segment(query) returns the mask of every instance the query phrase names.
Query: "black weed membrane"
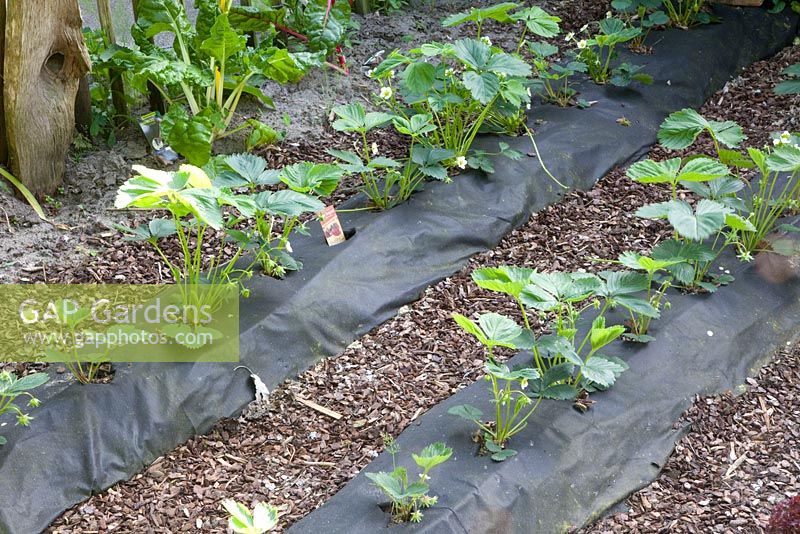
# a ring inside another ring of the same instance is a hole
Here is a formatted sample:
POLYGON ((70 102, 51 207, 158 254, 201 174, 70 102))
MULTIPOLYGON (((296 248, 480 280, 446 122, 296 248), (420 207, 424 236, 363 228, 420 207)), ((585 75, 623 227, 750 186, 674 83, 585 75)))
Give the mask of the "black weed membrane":
MULTIPOLYGON (((716 391, 739 383, 753 364, 791 336, 800 312, 796 287, 769 285, 747 268, 738 274, 736 284, 710 297, 675 297, 673 308, 657 325, 656 342, 629 354, 630 369, 590 412, 582 415, 562 405, 542 405, 524 434, 515 438, 519 455, 499 466, 474 454, 469 426, 445 414, 448 405, 486 397, 480 382, 437 407, 399 438, 405 451, 441 438, 456 449, 455 460, 438 469, 435 491, 441 498, 416 532, 551 532, 582 523, 653 477, 677 438, 671 426, 696 393, 716 391)), ((461 269, 470 256, 494 247, 505 235, 567 192, 544 173, 535 157, 497 161, 494 175, 466 171, 449 184, 431 183, 408 202, 383 213, 352 212, 341 215, 344 230, 356 233, 344 244, 329 249, 319 229, 293 239, 305 268, 280 280, 257 278, 248 282, 252 295, 241 302, 240 360, 271 388, 325 357, 341 352, 352 341, 393 316, 401 306, 418 298, 425 288, 461 269)), ((207 432, 217 420, 238 414, 254 397, 247 370, 235 370, 236 363, 135 364, 117 364, 113 383, 82 386, 55 382, 37 393, 44 401, 31 428, 3 427, 8 444, 0 448, 0 532, 26 533, 40 531, 68 507, 137 473, 154 460, 196 434, 207 432)), ((638 59, 655 79, 653 86, 621 89, 582 84, 580 97, 597 103, 588 109, 535 106, 528 120, 550 172, 570 188, 588 189, 615 166, 641 158, 655 141, 659 124, 672 110, 699 106, 745 66, 776 53, 796 36, 796 18, 764 11, 720 8, 721 23, 684 31, 653 32, 654 54, 638 59), (616 122, 623 116, 631 122, 627 128, 616 122)), ((388 520, 377 505, 378 494, 361 475, 328 503, 295 526, 293 532, 378 532, 388 520)), ((485 136, 476 145, 493 150, 500 139, 526 154, 532 149, 525 136, 512 139, 485 136)), ((381 456, 368 471, 385 468, 388 460, 381 456)), ((354 197, 349 207, 364 201, 354 197)))

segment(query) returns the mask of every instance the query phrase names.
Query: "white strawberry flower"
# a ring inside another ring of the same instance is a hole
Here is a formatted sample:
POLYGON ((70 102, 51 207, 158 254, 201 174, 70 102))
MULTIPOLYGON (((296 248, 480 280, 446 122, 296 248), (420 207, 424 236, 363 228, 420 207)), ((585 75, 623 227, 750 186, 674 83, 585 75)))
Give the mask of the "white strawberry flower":
POLYGON ((379 95, 381 99, 388 100, 392 98, 393 92, 392 88, 387 86, 385 86, 381 88, 379 95))
POLYGON ((458 156, 455 162, 456 166, 463 170, 467 167, 467 161, 466 157, 462 156, 458 156))

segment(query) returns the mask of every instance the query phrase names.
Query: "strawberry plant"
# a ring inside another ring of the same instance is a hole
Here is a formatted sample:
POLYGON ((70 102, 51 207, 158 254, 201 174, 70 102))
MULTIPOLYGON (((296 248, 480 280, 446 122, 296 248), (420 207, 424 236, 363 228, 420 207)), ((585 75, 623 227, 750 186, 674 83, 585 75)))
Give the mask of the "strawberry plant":
POLYGON ((663 161, 646 160, 633 164, 627 171, 627 176, 637 182, 651 184, 669 184, 672 194, 672 200, 644 206, 637 210, 636 215, 648 219, 667 220, 673 228, 673 238, 660 243, 652 250, 652 257, 657 260, 677 261, 667 268, 679 285, 689 288, 697 287, 713 292, 718 285, 730 282, 731 277, 712 275, 712 280, 705 280, 711 264, 727 246, 738 244, 740 233, 753 232, 755 228, 752 223, 721 201, 703 198, 694 205, 677 197, 677 187, 679 183, 708 182, 728 176, 729 170, 724 164, 710 158, 699 157, 683 163, 679 157, 663 161), (705 242, 712 237, 713 243, 705 242))
POLYGON ((784 74, 791 78, 780 83, 775 87, 775 93, 780 94, 796 94, 800 93, 800 63, 797 63, 784 69, 783 74, 784 74))
POLYGON ((492 20, 503 23, 508 23, 516 20, 508 13, 517 8, 518 4, 511 2, 504 2, 482 8, 475 7, 471 7, 469 11, 457 13, 446 17, 442 22, 443 27, 453 27, 472 22, 475 26, 477 39, 481 39, 482 28, 485 21, 492 20))
POLYGON ((645 84, 652 84, 653 78, 642 71, 642 66, 625 63, 613 66, 612 62, 619 56, 616 50, 617 45, 631 41, 641 35, 642 29, 628 26, 621 20, 610 16, 597 23, 599 31, 588 39, 577 40, 577 51, 576 60, 585 64, 587 74, 595 83, 602 84, 610 83, 616 86, 625 87, 636 81, 645 84))
MULTIPOLYGON (((14 414, 17 420, 17 425, 28 426, 33 418, 22 410, 15 400, 21 397, 27 397, 27 406, 33 408, 38 407, 40 402, 30 391, 46 383, 49 379, 48 375, 41 373, 33 373, 20 378, 8 371, 2 371, 0 374, 0 415, 7 413, 14 414)), ((7 439, 0 434, 0 446, 7 443, 7 439)))
POLYGON ((443 181, 449 181, 445 163, 454 159, 454 151, 428 146, 427 136, 436 129, 429 114, 416 114, 407 118, 380 112, 366 112, 360 102, 334 107, 333 112, 337 118, 333 123, 334 130, 355 133, 360 136, 361 153, 332 149, 327 151, 339 160, 339 167, 345 172, 360 175, 363 185, 361 190, 369 199, 373 207, 383 210, 388 209, 408 199, 421 185, 428 178, 443 181), (368 145, 367 134, 370 130, 386 125, 391 122, 398 132, 411 137, 410 156, 403 162, 381 156, 368 145))
POLYGON ((531 67, 518 57, 504 52, 482 40, 462 39, 448 44, 428 43, 405 54, 395 50, 373 71, 372 76, 380 82, 382 101, 394 114, 407 120, 414 115, 431 116, 435 129, 426 135, 430 146, 452 150, 456 158, 466 156, 477 134, 487 128, 492 131, 503 129, 513 134, 524 124, 522 108, 531 101, 526 82, 531 73, 531 67), (395 71, 399 71, 396 82, 395 71))
POLYGON ((496 363, 493 354, 494 347, 500 346, 515 348, 515 340, 522 335, 522 330, 513 320, 495 313, 488 313, 480 316, 477 324, 459 313, 452 316, 461 328, 475 336, 486 348, 488 360, 484 366, 485 378, 491 384, 492 400, 495 409, 494 420, 489 423, 482 421, 483 415, 481 410, 471 405, 460 405, 449 408, 448 413, 471 421, 478 426, 483 447, 491 454, 492 460, 499 462, 515 455, 516 451, 507 447, 508 440, 525 428, 530 417, 535 411, 542 399, 540 394, 534 402, 526 390, 530 381, 542 378, 537 369, 531 367, 511 370, 508 366, 496 363))
POLYGON ((392 520, 397 523, 410 522, 419 523, 423 517, 422 510, 434 505, 437 501, 437 497, 428 495, 430 489, 428 483, 430 479, 430 471, 435 467, 447 461, 452 455, 453 451, 443 443, 439 442, 427 446, 418 454, 412 454, 413 461, 422 469, 416 480, 410 480, 408 470, 396 464, 396 456, 399 451, 399 446, 389 437, 385 436, 386 451, 391 454, 393 467, 392 472, 367 473, 366 476, 390 499, 392 520))
POLYGON ((707 0, 661 0, 664 8, 672 24, 677 27, 685 29, 694 24, 707 24, 712 20, 710 15, 702 10, 707 0))
MULTIPOLYGON (((622 336, 631 341, 646 343, 654 339, 647 334, 651 321, 660 317, 660 309, 669 305, 663 301, 664 296, 671 283, 671 277, 662 275, 667 274, 667 269, 681 260, 659 260, 629 251, 621 253, 618 262, 624 266, 634 271, 644 272, 645 277, 637 279, 641 282, 632 284, 628 281, 624 284, 616 284, 622 288, 632 288, 647 291, 644 299, 629 296, 627 291, 618 290, 610 298, 614 299, 614 304, 620 305, 628 311, 630 318, 628 324, 630 331, 622 336)), ((618 273, 614 272, 602 275, 607 285, 613 283, 610 278, 624 276, 630 277, 632 273, 618 273)))
MULTIPOLYGON (((536 389, 545 396, 573 398, 578 392, 578 387, 589 390, 602 389, 612 386, 617 376, 628 367, 618 358, 597 353, 598 350, 621 336, 625 329, 621 326, 606 327, 604 316, 608 310, 626 301, 621 296, 643 290, 642 282, 631 279, 619 280, 608 283, 598 276, 587 273, 540 273, 531 269, 507 266, 474 270, 472 277, 474 282, 483 289, 506 294, 513 298, 519 309, 523 320, 522 334, 511 342, 510 348, 529 350, 533 352, 535 367, 544 379, 549 370, 556 365, 567 364, 571 374, 557 383, 571 387, 571 393, 560 387, 551 393, 548 389, 553 383, 535 382, 536 389), (530 318, 531 312, 548 321, 552 334, 538 339, 534 335, 530 318), (596 318, 583 336, 579 336, 579 321, 589 309, 597 309, 596 318)), ((490 343, 487 347, 490 359, 493 359, 492 349, 494 345, 490 343)))
POLYGON ((228 240, 236 243, 240 248, 255 251, 254 263, 258 264, 264 273, 271 276, 282 277, 287 271, 302 269, 302 263, 292 257, 290 238, 293 232, 307 234, 305 223, 300 221, 302 216, 319 212, 325 205, 319 198, 328 196, 335 190, 343 174, 342 170, 335 165, 304 162, 288 166, 280 170, 268 169, 266 159, 250 154, 239 154, 220 158, 219 164, 208 167, 213 179, 213 184, 221 190, 221 202, 238 207, 240 217, 231 221, 226 231, 228 240), (266 186, 273 186, 283 184, 287 189, 259 191, 266 186), (239 229, 240 223, 253 220, 246 230, 239 229), (248 195, 237 195, 234 191, 245 187, 248 195))
POLYGON ((553 103, 562 107, 566 107, 573 104, 576 90, 572 88, 570 80, 576 73, 586 73, 587 67, 585 63, 578 61, 570 61, 565 64, 556 63, 551 60, 558 52, 558 47, 549 43, 534 42, 529 44, 529 50, 533 56, 532 66, 535 77, 532 85, 545 101, 553 103))
POLYGON ((562 22, 560 18, 549 14, 538 6, 530 6, 532 7, 523 8, 511 14, 510 18, 517 23, 523 23, 523 30, 517 43, 516 52, 519 53, 522 48, 526 43, 526 39, 529 33, 544 38, 551 38, 557 36, 560 31, 559 23, 562 22))
POLYGON ((247 196, 230 194, 213 185, 205 170, 189 165, 182 165, 177 172, 167 172, 136 165, 132 167, 138 174, 124 183, 117 192, 115 208, 139 208, 151 210, 164 210, 170 215, 170 219, 155 219, 147 225, 133 228, 122 225, 115 226, 126 235, 127 240, 147 242, 154 248, 180 288, 184 303, 200 307, 206 304, 212 310, 217 310, 228 284, 240 284, 242 279, 250 275, 249 270, 238 268, 236 263, 245 249, 234 239, 235 253, 227 259, 225 252, 226 239, 221 240, 217 252, 209 257, 206 253, 207 239, 216 231, 225 233, 242 216, 247 217, 254 209, 252 200, 247 196), (160 244, 161 240, 173 236, 178 240, 180 259, 170 258, 160 244), (222 212, 222 204, 230 206, 232 213, 227 215, 222 212), (198 292, 195 287, 206 284, 206 290, 198 292))
POLYGON ((485 448, 497 462, 516 454, 506 446, 509 439, 522 430, 542 399, 574 400, 582 390, 589 392, 611 388, 619 375, 629 367, 625 362, 601 351, 625 333, 625 327, 620 325, 606 326, 606 311, 618 306, 652 317, 658 317, 658 310, 649 298, 644 299, 635 295, 647 290, 647 278, 636 273, 605 273, 601 276, 584 273, 540 273, 532 269, 509 266, 476 269, 471 276, 480 288, 510 296, 518 306, 523 322, 522 327, 509 317, 495 313, 482 313, 477 322, 457 313, 453 318, 461 328, 480 342, 486 349, 485 379, 491 383, 495 419, 485 423, 481 410, 469 405, 454 407, 449 412, 477 424, 485 448), (532 367, 512 369, 497 362, 495 350, 499 347, 520 350, 529 350, 532 354, 532 367), (536 336, 531 323, 531 313, 547 322, 548 334, 536 336), (594 319, 586 326, 585 313, 592 309, 596 310, 594 319))
POLYGON ((753 231, 742 237, 740 251, 743 256, 748 256, 764 247, 771 248, 765 241, 768 235, 774 231, 780 218, 788 212, 796 212, 800 205, 800 134, 783 133, 773 138, 773 146, 760 150, 752 148, 748 149, 748 154, 760 174, 757 188, 753 188, 747 207, 749 213, 748 220, 753 226, 753 231))
POLYGON ((279 516, 278 509, 273 506, 263 502, 256 503, 252 513, 245 505, 231 499, 222 501, 222 505, 229 514, 228 526, 231 531, 237 534, 263 534, 274 529, 277 525, 279 516))
POLYGON ((635 51, 646 51, 645 41, 650 32, 654 27, 667 25, 671 21, 666 13, 662 10, 662 0, 613 0, 611 4, 612 8, 619 13, 621 18, 629 27, 638 27, 640 33, 629 42, 630 48, 635 51))
MULTIPOLYGON (((658 136, 660 143, 669 149, 683 149, 692 145, 701 134, 709 136, 713 142, 719 165, 724 164, 731 167, 730 172, 710 180, 678 179, 681 185, 704 199, 721 204, 730 212, 731 236, 741 258, 748 259, 762 246, 767 235, 774 231, 779 219, 789 211, 797 209, 800 195, 800 136, 786 132, 773 136, 773 144, 763 149, 749 148, 744 154, 737 149, 746 138, 740 126, 732 121, 709 121, 690 108, 672 113, 662 124, 658 136), (742 172, 752 169, 758 171, 759 176, 749 181, 741 179, 742 172), (749 195, 739 196, 739 192, 747 187, 749 195)), ((674 193, 677 183, 672 188, 674 193)))

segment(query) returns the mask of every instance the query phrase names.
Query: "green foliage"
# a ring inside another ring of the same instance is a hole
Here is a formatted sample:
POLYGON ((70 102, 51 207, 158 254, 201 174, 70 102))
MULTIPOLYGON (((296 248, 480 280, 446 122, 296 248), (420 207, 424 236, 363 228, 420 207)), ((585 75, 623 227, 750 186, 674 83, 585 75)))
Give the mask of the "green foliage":
POLYGON ((613 66, 612 62, 618 55, 616 48, 619 44, 629 42, 640 37, 643 29, 629 26, 621 19, 609 17, 597 23, 599 31, 588 39, 582 39, 577 42, 577 51, 576 60, 585 64, 587 74, 595 83, 602 84, 610 83, 614 85, 624 87, 635 81, 645 84, 652 84, 652 77, 642 72, 642 67, 626 63, 613 66))
MULTIPOLYGON (((83 33, 84 40, 92 65, 92 73, 89 86, 91 105, 92 121, 89 127, 89 136, 93 139, 101 139, 109 146, 113 146, 116 142, 116 134, 114 126, 115 112, 112 100, 112 73, 108 66, 107 57, 109 52, 106 46, 104 31, 84 28, 83 33)), ((118 72, 117 75, 128 78, 127 74, 118 72)), ((128 99, 130 104, 133 99, 128 99)))
POLYGON ((252 134, 251 144, 263 143, 265 132, 259 124, 247 120, 238 128, 229 128, 243 93, 250 94, 269 106, 273 103, 260 89, 264 80, 269 79, 282 83, 298 81, 309 64, 287 50, 273 45, 273 33, 267 33, 261 43, 254 47, 248 46, 245 31, 272 30, 272 25, 280 18, 269 8, 230 7, 230 2, 198 1, 200 13, 196 27, 189 22, 183 3, 176 0, 142 0, 139 4, 139 18, 131 30, 139 49, 115 47, 102 65, 119 67, 131 73, 131 87, 145 93, 149 82, 160 91, 169 105, 169 110, 162 123, 164 140, 195 165, 203 165, 209 160, 213 142, 244 128, 255 127, 256 133, 252 134), (163 49, 152 44, 148 39, 163 33, 171 34, 174 38, 173 49, 163 49))
MULTIPOLYGON (((57 328, 58 332, 53 343, 45 347, 43 351, 50 361, 62 361, 78 382, 82 384, 89 384, 93 382, 102 368, 109 360, 109 353, 122 343, 109 343, 98 347, 86 345, 78 341, 81 337, 83 322, 90 318, 92 310, 84 305, 72 310, 73 303, 65 300, 58 300, 55 305, 57 328)), ((113 325, 106 330, 106 335, 112 334, 110 339, 119 339, 120 331, 128 331, 129 326, 113 325)))
POLYGON ((252 513, 245 505, 231 499, 222 501, 222 505, 229 514, 228 526, 231 531, 238 534, 262 534, 272 530, 277 526, 279 515, 277 507, 262 502, 256 503, 252 513))
POLYGON ((645 41, 648 35, 653 28, 659 26, 663 26, 671 22, 668 16, 662 9, 662 0, 613 0, 611 4, 612 8, 617 11, 626 24, 632 27, 637 27, 641 32, 629 42, 630 46, 633 50, 642 50, 645 46, 645 41))
MULTIPOLYGON (((492 312, 481 314, 476 322, 460 314, 452 315, 457 324, 486 348, 485 379, 491 383, 492 401, 495 407, 494 420, 489 423, 482 420, 483 414, 479 409, 468 405, 453 407, 449 413, 472 421, 478 426, 486 448, 494 460, 501 461, 513 455, 514 451, 506 447, 507 441, 522 430, 542 399, 574 400, 581 390, 592 391, 606 389, 614 384, 618 376, 629 367, 619 358, 605 354, 604 350, 625 333, 625 327, 620 325, 607 326, 605 316, 610 309, 619 307, 627 309, 635 319, 644 316, 650 319, 659 317, 660 299, 665 287, 651 291, 652 275, 664 266, 655 267, 649 276, 634 272, 609 272, 598 275, 583 273, 540 273, 532 269, 509 266, 476 269, 472 275, 473 281, 482 289, 507 295, 513 299, 519 308, 524 323, 521 327, 512 318, 492 312), (532 366, 518 369, 510 369, 496 361, 497 347, 531 351, 533 358, 532 366), (532 329, 530 318, 531 312, 547 322, 549 334, 537 336, 532 329), (585 314, 592 309, 597 310, 590 326, 586 325, 585 314)), ((642 323, 643 331, 634 331, 634 335, 646 333, 646 324, 642 323)))
POLYGON ((783 12, 787 6, 790 6, 791 10, 796 13, 800 13, 800 0, 790 0, 790 4, 787 4, 786 0, 773 0, 773 7, 767 11, 774 14, 783 12))
POLYGON ((388 209, 406 200, 421 186, 425 179, 449 181, 445 164, 453 159, 455 155, 451 150, 433 147, 427 142, 427 136, 436 129, 429 114, 417 114, 406 117, 380 112, 366 112, 361 103, 336 106, 332 111, 337 118, 332 125, 335 130, 359 134, 361 141, 361 153, 339 150, 328 150, 330 154, 337 158, 343 172, 360 175, 363 184, 361 190, 369 198, 372 207, 383 210, 388 209), (378 155, 378 145, 370 146, 366 135, 370 130, 384 126, 393 123, 397 131, 411 138, 409 157, 402 162, 378 155))
MULTIPOLYGON (((529 382, 540 378, 536 369, 528 368, 511 370, 505 365, 497 364, 490 360, 484 367, 486 381, 490 381, 495 409, 495 419, 492 424, 487 424, 482 421, 483 414, 479 409, 469 405, 461 405, 450 408, 447 413, 464 418, 476 424, 480 430, 484 448, 490 453, 492 460, 500 462, 516 454, 514 450, 506 447, 507 441, 527 426, 527 422, 540 403, 541 396, 534 403, 525 391, 529 382)), ((461 326, 465 317, 455 314, 454 317, 461 326)))
POLYGON ((775 88, 775 93, 780 94, 800 94, 800 63, 797 63, 784 69, 783 74, 784 74, 791 78, 778 84, 775 88))
POLYGON ((564 64, 556 63, 551 60, 558 52, 558 47, 549 43, 537 43, 529 43, 529 49, 533 56, 532 64, 535 77, 533 86, 545 100, 565 108, 573 104, 576 91, 572 88, 570 80, 576 73, 587 73, 587 65, 580 61, 570 61, 564 64))
POLYGON ((687 28, 696 24, 708 24, 712 19, 710 15, 702 10, 707 0, 662 0, 664 9, 673 25, 682 28, 687 28))
POLYGON ((745 154, 736 149, 746 138, 740 126, 732 121, 709 121, 692 109, 683 109, 670 115, 663 123, 658 134, 661 144, 670 149, 688 148, 704 132, 711 137, 717 153, 716 158, 692 156, 685 159, 675 158, 658 162, 647 160, 632 165, 627 172, 628 177, 641 183, 670 184, 673 200, 644 206, 636 211, 639 217, 666 220, 674 230, 672 239, 660 243, 652 252, 653 259, 672 262, 665 268, 679 286, 714 291, 717 286, 733 280, 729 275, 709 275, 709 268, 726 247, 735 246, 743 260, 752 259, 752 253, 767 245, 764 240, 775 228, 780 217, 798 206, 800 162, 800 137, 787 132, 774 136, 773 145, 762 150, 750 148, 745 154), (679 185, 701 198, 694 203, 678 198, 677 190, 679 185), (739 174, 749 169, 756 169, 761 176, 751 181, 744 181, 739 174), (745 187, 749 189, 749 195, 739 196, 745 187))
POLYGON ((686 108, 679 111, 673 112, 662 124, 659 129, 658 136, 659 143, 666 148, 677 150, 686 148, 692 145, 700 134, 704 132, 710 134, 718 153, 721 145, 730 148, 738 147, 746 138, 740 126, 732 121, 709 121, 691 108, 686 108))
POLYGON ((452 27, 467 23, 474 23, 476 27, 476 38, 480 39, 483 23, 487 20, 494 20, 503 23, 507 23, 518 19, 514 19, 508 12, 517 8, 518 4, 510 2, 504 2, 483 8, 472 7, 469 11, 454 14, 447 17, 442 21, 442 25, 446 27, 452 27))
MULTIPOLYGON (((40 402, 30 391, 42 385, 48 381, 49 377, 43 373, 33 373, 20 378, 8 371, 2 371, 0 374, 0 415, 7 413, 14 414, 17 420, 18 425, 28 426, 33 418, 22 410, 15 400, 19 397, 28 397, 27 406, 34 408, 39 406, 40 402)), ((0 446, 5 445, 8 440, 0 434, 0 446)))
POLYGON ((214 230, 230 233, 232 225, 238 221, 236 211, 240 217, 248 215, 250 206, 245 202, 238 202, 223 190, 214 186, 204 170, 190 165, 182 165, 177 172, 160 171, 141 166, 134 166, 137 175, 125 182, 118 191, 115 203, 116 208, 136 208, 165 210, 171 215, 171 222, 150 223, 146 229, 117 225, 116 228, 126 234, 130 240, 145 240, 156 250, 176 282, 180 284, 184 303, 200 307, 207 304, 212 311, 218 309, 226 284, 238 283, 250 274, 248 269, 238 269, 235 265, 245 248, 235 241, 236 251, 231 259, 225 260, 224 247, 225 241, 220 239, 220 247, 216 254, 206 259, 206 240, 214 230), (182 255, 179 262, 169 258, 160 245, 160 240, 172 235, 174 231, 182 255), (209 291, 198 292, 191 288, 202 284, 209 285, 209 291), (229 204, 233 209, 231 214, 225 215, 221 209, 223 204, 229 204))
POLYGON ((452 450, 443 443, 439 442, 428 445, 418 454, 412 454, 413 461, 422 469, 416 480, 409 480, 408 470, 404 467, 396 465, 396 454, 400 451, 397 445, 389 436, 383 436, 387 450, 392 456, 393 470, 389 472, 367 473, 366 476, 390 499, 392 518, 394 522, 401 523, 410 521, 417 523, 421 521, 423 516, 422 510, 434 505, 437 501, 437 497, 428 495, 430 489, 428 483, 430 479, 429 472, 435 467, 447 461, 452 455, 452 450))
POLYGON ((373 11, 385 14, 395 14, 408 6, 409 2, 406 0, 372 0, 370 6, 373 11))
POLYGON ((297 44, 297 49, 313 53, 317 53, 325 57, 334 52, 338 46, 346 42, 348 29, 352 28, 350 3, 345 1, 333 2, 326 0, 289 0, 285 4, 285 23, 295 31, 308 37, 307 41, 300 40, 297 44))
POLYGON ((394 51, 371 74, 381 82, 380 96, 385 105, 398 117, 408 120, 414 115, 430 116, 435 129, 427 133, 424 143, 432 147, 450 150, 455 154, 451 164, 455 165, 457 157, 465 158, 479 130, 502 131, 514 134, 524 124, 522 108, 531 102, 526 80, 531 74, 531 67, 519 57, 492 46, 487 40, 463 39, 448 44, 428 43, 405 54, 394 51))
POLYGON ((800 194, 800 135, 784 132, 773 137, 773 146, 761 150, 749 148, 748 154, 761 175, 754 189, 750 183, 751 195, 742 214, 755 229, 743 235, 739 248, 741 257, 749 258, 753 253, 766 248, 780 253, 779 247, 772 247, 767 238, 775 229, 780 218, 788 212, 796 212, 799 206, 800 194))
POLYGON ((242 248, 254 252, 254 261, 266 275, 281 277, 288 271, 301 269, 303 264, 292 257, 290 239, 294 232, 306 234, 306 227, 300 220, 304 215, 318 213, 326 205, 319 199, 334 192, 344 172, 335 165, 304 162, 285 167, 279 171, 267 168, 267 162, 263 158, 250 154, 238 154, 218 158, 208 169, 213 178, 213 184, 221 191, 220 202, 233 206, 242 214, 228 224, 227 239, 242 248), (287 188, 275 191, 261 191, 262 186, 271 186, 281 184, 287 188), (252 226, 244 230, 238 229, 244 220, 252 220, 252 226), (237 194, 236 190, 245 188, 248 194, 237 194))

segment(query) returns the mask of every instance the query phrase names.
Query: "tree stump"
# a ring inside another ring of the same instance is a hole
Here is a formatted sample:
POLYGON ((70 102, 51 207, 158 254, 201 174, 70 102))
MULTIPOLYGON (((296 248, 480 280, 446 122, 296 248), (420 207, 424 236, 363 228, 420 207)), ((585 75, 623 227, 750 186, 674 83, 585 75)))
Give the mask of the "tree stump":
POLYGON ((83 41, 81 16, 77 0, 10 0, 7 5, 5 33, 4 95, 6 135, 9 159, 13 173, 37 196, 52 194, 62 182, 65 165, 65 158, 74 134, 74 110, 79 83, 90 67, 89 57, 83 41))

